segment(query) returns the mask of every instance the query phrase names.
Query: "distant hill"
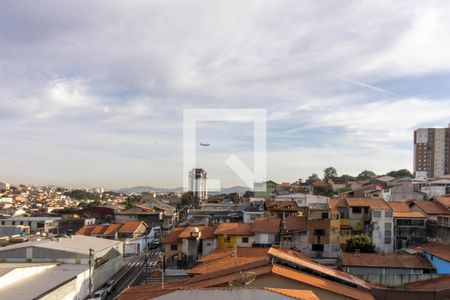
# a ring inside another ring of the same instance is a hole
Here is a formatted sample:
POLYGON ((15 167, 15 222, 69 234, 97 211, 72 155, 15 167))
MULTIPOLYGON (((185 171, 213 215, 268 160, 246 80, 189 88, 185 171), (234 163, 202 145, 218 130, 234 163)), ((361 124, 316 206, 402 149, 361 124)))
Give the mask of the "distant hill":
MULTIPOLYGON (((117 190, 117 192, 122 193, 132 193, 153 192, 161 193, 164 192, 183 192, 183 188, 182 187, 172 188, 163 188, 148 186, 138 186, 134 187, 124 188, 117 190)), ((234 186, 232 187, 226 188, 222 188, 221 193, 227 194, 237 192, 242 194, 249 190, 249 188, 248 187, 238 186, 234 186)), ((208 192, 211 194, 220 194, 217 192, 208 192)))

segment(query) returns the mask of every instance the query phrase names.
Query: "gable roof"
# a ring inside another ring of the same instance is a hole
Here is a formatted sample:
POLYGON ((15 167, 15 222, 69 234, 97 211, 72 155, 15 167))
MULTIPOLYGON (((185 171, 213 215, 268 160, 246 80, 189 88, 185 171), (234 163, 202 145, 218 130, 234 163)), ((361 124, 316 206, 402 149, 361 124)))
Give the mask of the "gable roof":
POLYGON ((408 202, 404 201, 387 201, 387 204, 393 209, 394 213, 397 212, 410 212, 411 210, 410 206, 409 206, 408 202))
POLYGON ((185 238, 190 238, 191 236, 191 232, 193 232, 198 229, 198 230, 201 234, 200 235, 200 239, 206 239, 215 238, 214 233, 217 227, 213 226, 187 226, 179 235, 178 237, 182 239, 185 238))
POLYGON ((131 221, 124 224, 119 228, 119 232, 122 233, 133 233, 142 225, 143 225, 147 228, 148 226, 142 221, 131 221))
POLYGON ((207 262, 200 264, 191 269, 186 272, 191 275, 196 274, 205 274, 212 273, 232 267, 236 267, 243 266, 251 264, 253 266, 256 262, 258 266, 261 263, 267 264, 267 257, 236 257, 230 256, 228 257, 223 257, 223 258, 207 262))
POLYGON ((281 220, 278 218, 264 217, 266 218, 258 218, 253 222, 251 227, 251 231, 255 233, 279 233, 280 231, 280 224, 281 220))
POLYGON ((251 224, 241 223, 221 223, 214 232, 215 235, 227 235, 246 236, 250 236, 254 234, 251 232, 252 226, 251 224))
POLYGON ((324 275, 339 281, 345 282, 354 285, 360 286, 364 288, 370 288, 367 282, 357 277, 344 272, 339 271, 314 262, 306 258, 301 257, 292 255, 288 252, 283 251, 279 249, 271 247, 268 254, 273 257, 277 258, 283 261, 291 264, 302 269, 307 269, 309 272, 318 274, 323 277, 324 275))
POLYGON ((108 236, 115 235, 123 225, 124 224, 110 224, 103 234, 104 236, 108 236))
POLYGON ((87 235, 87 236, 91 234, 92 230, 97 226, 94 225, 86 225, 82 227, 74 234, 77 235, 87 235))
POLYGON ((450 275, 446 275, 448 276, 444 276, 436 278, 418 281, 406 284, 404 287, 409 290, 427 290, 436 291, 446 289, 448 290, 450 286, 450 275))
POLYGON ((178 244, 182 242, 179 236, 185 229, 186 228, 180 227, 176 227, 172 229, 168 235, 164 236, 161 242, 163 244, 178 244))
POLYGON ((300 209, 296 201, 292 200, 266 200, 266 206, 268 210, 284 210, 295 211, 300 209))
POLYGON ((341 255, 341 259, 343 266, 363 267, 376 268, 395 268, 418 269, 434 269, 433 265, 430 264, 427 259, 419 255, 401 254, 395 254, 365 253, 349 253, 343 252, 341 255))
POLYGON ((220 249, 213 252, 201 258, 197 261, 201 263, 203 262, 207 262, 220 259, 226 257, 236 256, 237 257, 266 257, 269 250, 269 248, 258 247, 242 248, 238 247, 233 249, 220 249))
POLYGON ((450 196, 438 196, 440 197, 436 197, 435 200, 440 203, 440 204, 448 209, 450 209, 450 196))
POLYGON ((449 210, 445 209, 441 204, 435 201, 415 201, 414 204, 422 210, 425 214, 432 215, 441 215, 450 214, 449 210))
POLYGON ((449 262, 450 262, 450 245, 448 245, 436 242, 433 242, 424 244, 421 245, 416 247, 414 250, 427 252, 433 255, 449 262))
POLYGON ((384 199, 378 198, 346 198, 346 201, 349 207, 369 207, 372 209, 377 209, 390 210, 391 208, 386 202, 384 199))
POLYGON ((96 225, 92 230, 90 233, 90 235, 100 235, 104 233, 108 227, 108 225, 96 225))

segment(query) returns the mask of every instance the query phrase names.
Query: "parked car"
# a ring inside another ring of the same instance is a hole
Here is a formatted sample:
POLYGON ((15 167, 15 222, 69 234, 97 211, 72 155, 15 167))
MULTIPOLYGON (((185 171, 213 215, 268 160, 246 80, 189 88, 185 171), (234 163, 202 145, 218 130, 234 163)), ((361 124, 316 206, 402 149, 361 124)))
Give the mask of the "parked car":
POLYGON ((104 289, 99 289, 101 290, 97 290, 91 297, 87 298, 87 300, 105 300, 107 296, 107 291, 104 289))
POLYGON ((154 249, 159 247, 160 245, 160 241, 159 239, 155 239, 150 243, 149 247, 150 249, 154 249))

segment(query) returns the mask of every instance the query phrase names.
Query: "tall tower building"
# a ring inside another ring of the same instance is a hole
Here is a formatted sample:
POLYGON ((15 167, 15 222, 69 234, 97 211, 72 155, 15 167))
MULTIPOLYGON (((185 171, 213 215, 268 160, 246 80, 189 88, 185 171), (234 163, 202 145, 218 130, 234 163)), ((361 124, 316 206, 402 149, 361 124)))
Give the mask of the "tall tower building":
POLYGON ((414 131, 414 172, 417 177, 425 177, 432 178, 450 174, 450 123, 448 128, 428 128, 418 129, 414 131))
POLYGON ((201 203, 203 201, 207 199, 207 192, 206 185, 207 175, 206 171, 200 168, 194 168, 196 169, 192 169, 189 173, 189 190, 193 192, 194 193, 195 201, 195 206, 198 207, 201 203))

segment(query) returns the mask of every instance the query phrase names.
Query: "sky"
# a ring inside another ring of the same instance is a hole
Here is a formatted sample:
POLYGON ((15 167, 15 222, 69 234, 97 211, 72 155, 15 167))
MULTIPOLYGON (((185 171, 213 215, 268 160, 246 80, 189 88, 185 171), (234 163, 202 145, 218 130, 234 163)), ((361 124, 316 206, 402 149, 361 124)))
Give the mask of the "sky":
MULTIPOLYGON (((262 1, 167 1, 146 0, 124 1, 26 1, 4 0, 0 8, 0 181, 41 185, 53 184, 74 187, 95 187, 117 188, 141 185, 161 187, 177 187, 183 184, 183 112, 188 109, 265 109, 267 118, 267 177, 276 181, 293 181, 332 166, 341 174, 356 174, 366 169, 382 174, 392 170, 406 168, 412 171, 413 130, 422 127, 448 127, 450 117, 450 1, 262 1)), ((197 123, 197 141, 210 143, 210 147, 195 147, 198 166, 207 170, 209 178, 221 179, 223 186, 243 185, 242 181, 224 162, 232 153, 253 169, 253 123, 213 121, 197 123)))

